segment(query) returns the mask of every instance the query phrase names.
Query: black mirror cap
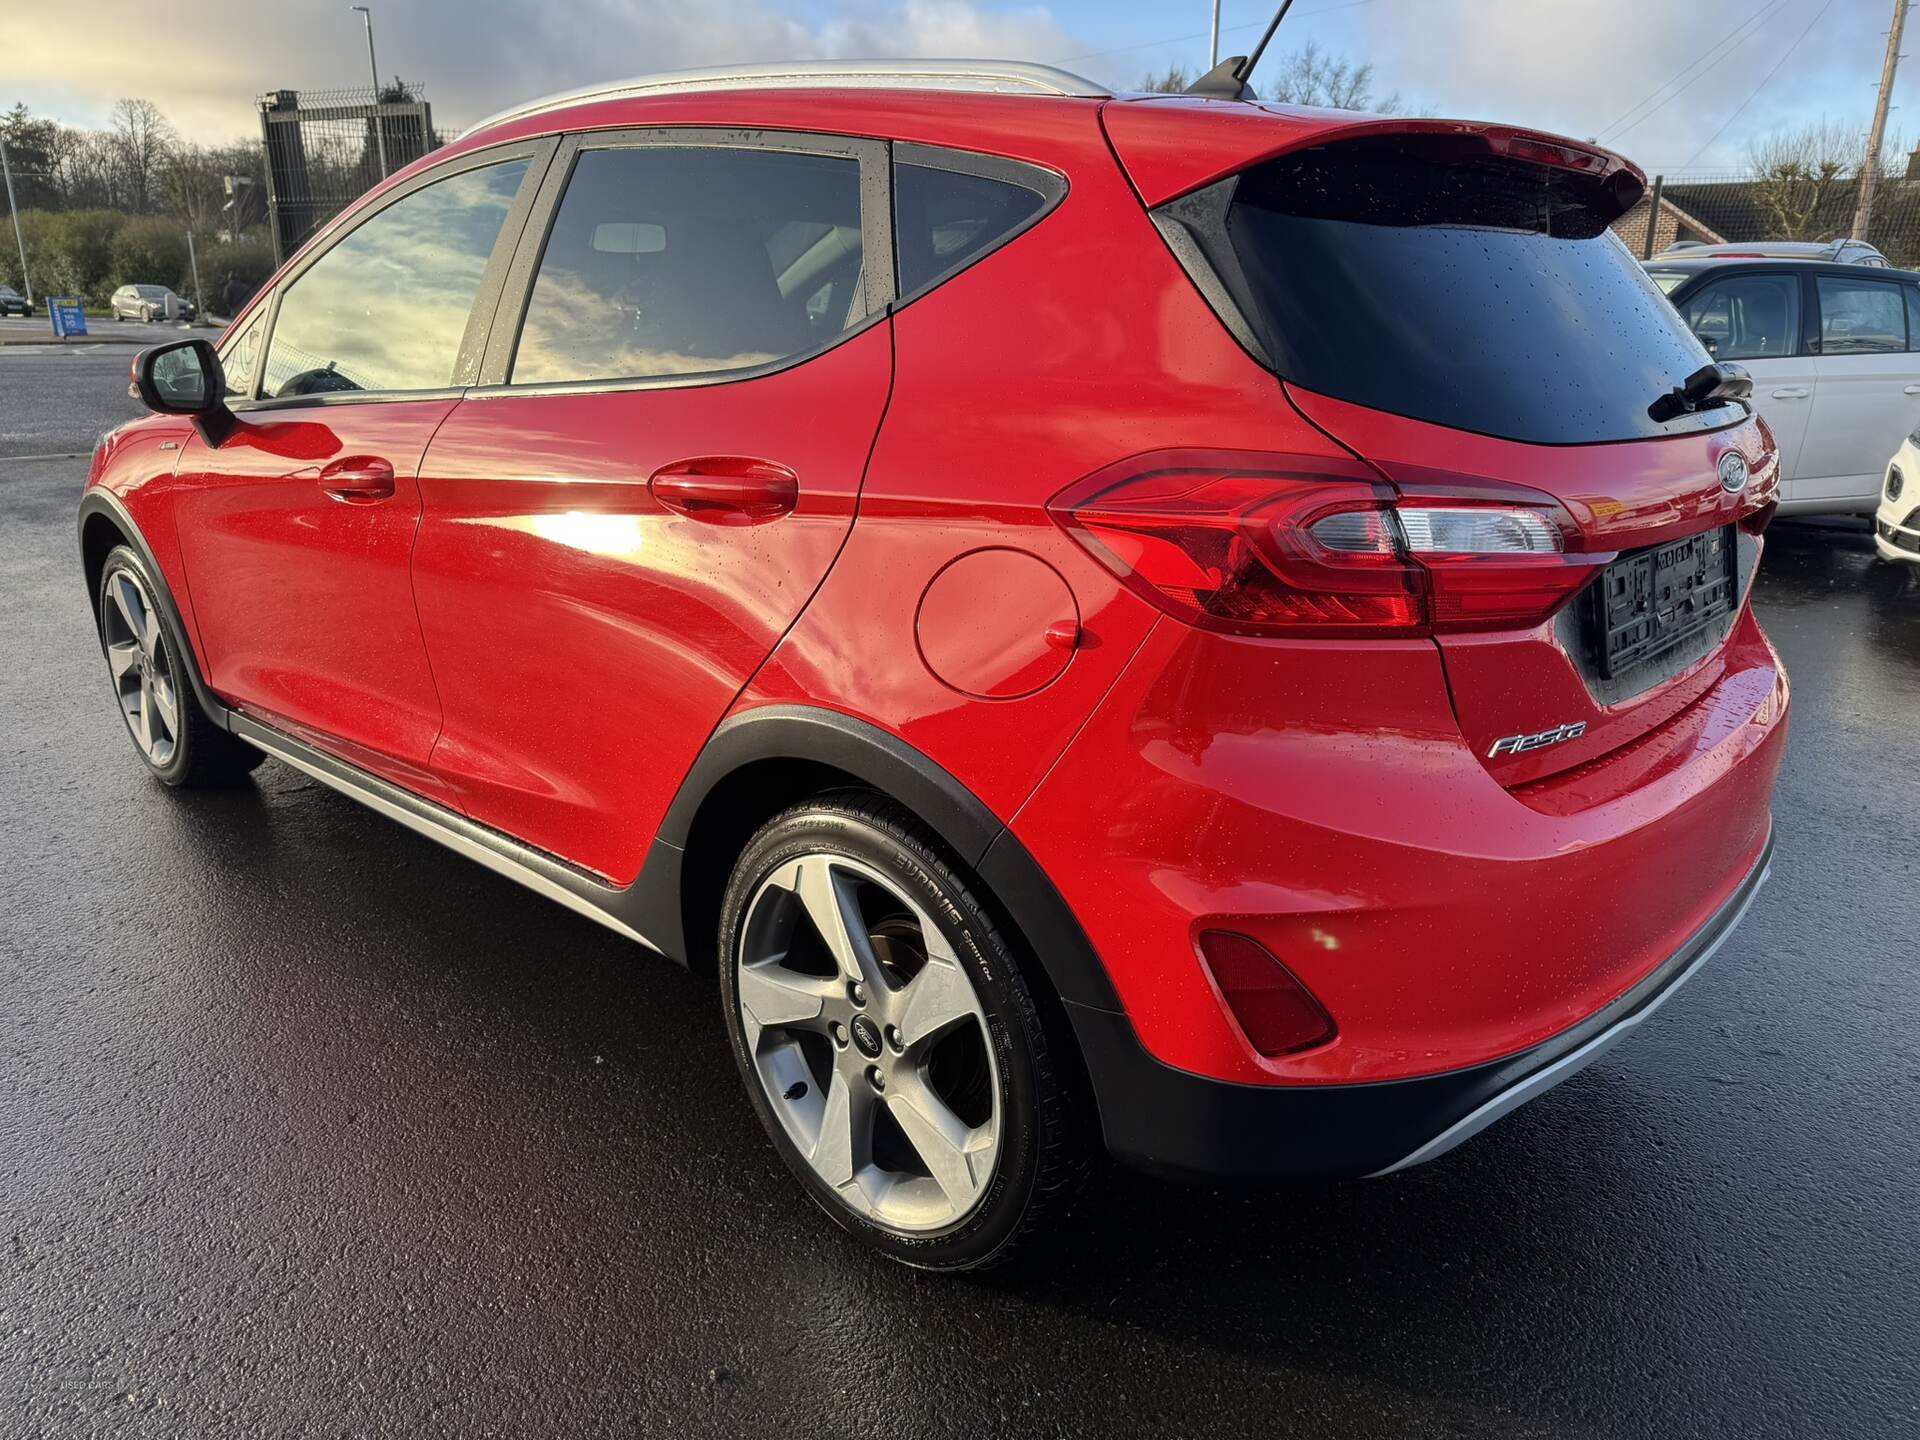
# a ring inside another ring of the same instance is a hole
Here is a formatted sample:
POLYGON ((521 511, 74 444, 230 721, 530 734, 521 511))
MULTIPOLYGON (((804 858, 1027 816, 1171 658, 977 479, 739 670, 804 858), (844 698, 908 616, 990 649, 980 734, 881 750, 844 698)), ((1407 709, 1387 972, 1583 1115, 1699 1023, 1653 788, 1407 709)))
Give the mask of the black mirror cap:
POLYGON ((225 390, 224 371, 218 355, 210 341, 197 338, 157 346, 141 351, 133 362, 129 394, 155 413, 191 416, 209 445, 218 445, 230 431, 235 420, 224 399, 225 390), (184 352, 191 352, 201 380, 197 400, 163 388, 156 375, 157 367, 184 352))

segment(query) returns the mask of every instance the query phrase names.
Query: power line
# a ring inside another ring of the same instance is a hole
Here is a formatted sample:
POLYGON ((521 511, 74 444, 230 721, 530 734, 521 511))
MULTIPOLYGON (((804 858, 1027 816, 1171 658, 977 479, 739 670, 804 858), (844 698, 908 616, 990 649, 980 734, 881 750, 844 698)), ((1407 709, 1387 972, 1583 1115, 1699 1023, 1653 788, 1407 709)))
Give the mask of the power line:
POLYGON ((1714 133, 1689 158, 1681 168, 1688 168, 1713 145, 1732 123, 1752 102, 1799 47, 1831 6, 1834 0, 1825 0, 1812 19, 1755 87, 1714 133))
POLYGON ((1609 136, 1628 133, 1660 110, 1725 60, 1746 40, 1752 38, 1767 20, 1784 8, 1789 0, 1771 0, 1733 30, 1723 35, 1685 67, 1625 112, 1595 137, 1604 142, 1609 136), (1656 103, 1652 103, 1665 91, 1691 74, 1691 78, 1656 103))
MULTIPOLYGON (((1136 43, 1104 50, 1054 58, 1044 63, 1062 64, 1209 38, 1211 32, 1204 30, 1195 33, 1136 43)), ((1298 12, 1302 16, 1330 13, 1376 3, 1378 0, 1344 0, 1344 3, 1332 4, 1298 12)), ((1222 28, 1221 35, 1261 28, 1267 21, 1261 20, 1222 28)))

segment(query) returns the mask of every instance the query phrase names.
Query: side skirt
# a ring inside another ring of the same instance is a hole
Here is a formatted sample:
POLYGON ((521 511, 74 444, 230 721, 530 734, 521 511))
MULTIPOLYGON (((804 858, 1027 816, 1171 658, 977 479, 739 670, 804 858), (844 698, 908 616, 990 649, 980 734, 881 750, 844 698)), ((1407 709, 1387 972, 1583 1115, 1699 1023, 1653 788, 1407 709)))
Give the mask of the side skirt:
POLYGON ((640 887, 618 888, 327 754, 238 712, 230 712, 229 725, 232 734, 335 790, 474 861, 652 950, 662 951, 635 923, 640 887))

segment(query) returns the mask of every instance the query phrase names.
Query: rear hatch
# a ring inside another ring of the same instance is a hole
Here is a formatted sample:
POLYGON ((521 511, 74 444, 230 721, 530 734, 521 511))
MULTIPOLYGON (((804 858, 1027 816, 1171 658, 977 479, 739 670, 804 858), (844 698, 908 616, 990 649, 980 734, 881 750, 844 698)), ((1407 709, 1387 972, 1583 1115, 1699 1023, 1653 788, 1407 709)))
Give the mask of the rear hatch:
POLYGON ((1156 196, 1219 164, 1185 109, 1167 112, 1185 147, 1170 144, 1149 121, 1151 106, 1114 106, 1109 127, 1165 238, 1216 312, 1310 422, 1372 467, 1392 488, 1397 544, 1423 576, 1430 633, 1441 650, 1461 730, 1493 774, 1510 787, 1539 780, 1630 745, 1685 710, 1716 682, 1772 510, 1778 468, 1771 437, 1743 403, 1686 384, 1713 362, 1608 226, 1641 197, 1639 172, 1591 146, 1507 128, 1427 121, 1354 121, 1297 112, 1273 115, 1269 149, 1241 105, 1227 129, 1248 154, 1195 190, 1156 196))

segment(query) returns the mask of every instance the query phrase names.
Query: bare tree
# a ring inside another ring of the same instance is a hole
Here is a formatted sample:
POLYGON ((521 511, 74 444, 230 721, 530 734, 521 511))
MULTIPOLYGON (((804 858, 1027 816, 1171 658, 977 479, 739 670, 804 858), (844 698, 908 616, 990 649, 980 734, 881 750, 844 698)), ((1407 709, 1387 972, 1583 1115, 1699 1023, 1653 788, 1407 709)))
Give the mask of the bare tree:
POLYGON ((1403 106, 1398 93, 1376 98, 1373 91, 1373 66, 1369 63, 1354 64, 1343 56, 1321 50, 1317 42, 1310 42, 1277 61, 1270 70, 1262 74, 1259 87, 1266 98, 1284 103, 1350 110, 1365 110, 1386 114, 1397 113, 1403 106))
POLYGON ((1753 141, 1746 154, 1756 177, 1752 185, 1752 198, 1777 232, 1773 238, 1797 240, 1830 238, 1824 232, 1842 224, 1847 217, 1837 214, 1846 205, 1837 198, 1846 190, 1859 156, 1859 135, 1847 126, 1824 122, 1776 132, 1753 141))
POLYGON ((117 151, 128 200, 134 210, 144 211, 151 208, 156 197, 161 170, 176 140, 173 128, 155 104, 142 98, 124 98, 116 103, 111 118, 111 135, 117 151))
POLYGON ((1144 76, 1139 89, 1145 93, 1183 93, 1192 84, 1193 78, 1182 65, 1171 63, 1163 74, 1144 76))
MULTIPOLYGON (((1265 98, 1284 103, 1393 114, 1403 109, 1400 96, 1395 94, 1375 99, 1372 86, 1373 66, 1369 63, 1357 65, 1339 55, 1324 51, 1314 41, 1265 65, 1258 74, 1256 87, 1265 98)), ((1177 93, 1185 91, 1194 79, 1183 66, 1172 63, 1164 73, 1144 76, 1139 89, 1149 93, 1177 93)))

